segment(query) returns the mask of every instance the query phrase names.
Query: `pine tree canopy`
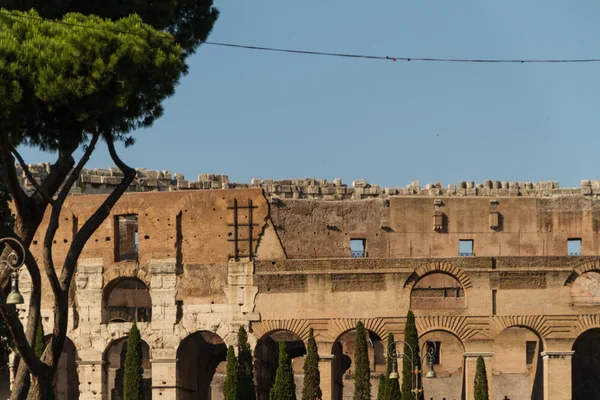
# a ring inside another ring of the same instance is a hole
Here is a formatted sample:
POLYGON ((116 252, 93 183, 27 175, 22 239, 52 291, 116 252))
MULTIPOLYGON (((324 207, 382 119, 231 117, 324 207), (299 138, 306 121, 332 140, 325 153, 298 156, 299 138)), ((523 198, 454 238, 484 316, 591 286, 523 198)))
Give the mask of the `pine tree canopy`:
POLYGON ((123 394, 123 400, 143 400, 143 381, 142 346, 141 336, 136 324, 134 323, 128 337, 124 369, 123 394))
POLYGON ((280 341, 279 346, 278 369, 277 367, 275 382, 270 392, 270 400, 296 400, 296 390, 291 362, 287 352, 285 341, 280 341))
POLYGON ((354 381, 355 390, 354 395, 354 400, 370 400, 371 383, 370 380, 370 368, 368 355, 367 338, 367 333, 362 322, 358 322, 356 329, 356 341, 355 358, 354 381))
POLYGON ((151 2, 143 0, 0 0, 0 8, 24 11, 35 9, 43 18, 58 19, 69 13, 80 13, 86 15, 94 15, 115 21, 133 14, 139 15, 143 21, 158 30, 168 32, 174 35, 177 43, 181 46, 186 54, 192 54, 200 44, 206 40, 220 13, 213 6, 213 0, 155 0, 151 2))
POLYGON ((20 12, 0 9, 0 68, 3 72, 3 78, 0 82, 0 130, 10 133, 12 145, 24 144, 51 151, 58 150, 71 151, 87 141, 90 134, 97 132, 132 145, 132 139, 128 134, 136 128, 150 126, 163 112, 162 101, 173 94, 175 86, 186 71, 182 48, 174 42, 172 36, 153 28, 135 14, 115 21, 79 14, 67 14, 62 17, 63 22, 82 26, 73 26, 28 19, 40 17, 36 11, 20 12), (126 31, 132 34, 123 34, 118 31, 126 31))
POLYGON ((322 392, 320 386, 319 359, 317 345, 314 336, 313 328, 309 328, 309 333, 307 349, 307 354, 304 360, 304 383, 302 393, 302 400, 320 400, 322 397, 322 392))

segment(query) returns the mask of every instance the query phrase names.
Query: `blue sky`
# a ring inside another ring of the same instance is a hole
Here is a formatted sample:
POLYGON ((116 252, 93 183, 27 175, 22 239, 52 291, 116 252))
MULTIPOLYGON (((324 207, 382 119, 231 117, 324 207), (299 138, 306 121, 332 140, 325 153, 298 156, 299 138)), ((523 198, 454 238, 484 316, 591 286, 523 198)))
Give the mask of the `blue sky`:
MULTIPOLYGON (((175 95, 165 103, 167 112, 152 128, 136 132, 137 144, 121 153, 131 166, 185 173, 187 179, 195 180, 199 173, 229 174, 230 180, 247 183, 253 178, 342 178, 346 184, 357 178, 390 187, 402 187, 414 180, 425 183, 494 179, 510 181, 558 180, 562 187, 579 187, 581 179, 600 179, 597 156, 600 128, 600 64, 459 64, 357 60, 240 50, 204 45, 190 60, 190 73, 181 82, 175 95)), ((301 1, 261 0, 249 1, 215 0, 221 14, 209 41, 301 49, 407 57, 505 58, 600 58, 600 1, 565 2, 561 0, 499 1, 463 0, 459 1, 389 0, 366 2, 353 0, 301 1)), ((28 149, 21 149, 28 163, 52 160, 53 156, 28 149)), ((95 154, 88 167, 107 167, 113 165, 104 149, 95 154)))

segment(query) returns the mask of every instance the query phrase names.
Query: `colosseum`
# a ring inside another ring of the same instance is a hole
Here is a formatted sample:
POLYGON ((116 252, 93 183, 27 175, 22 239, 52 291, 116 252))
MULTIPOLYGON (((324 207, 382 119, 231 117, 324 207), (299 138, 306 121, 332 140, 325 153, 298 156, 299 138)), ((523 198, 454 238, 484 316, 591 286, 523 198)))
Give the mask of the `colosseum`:
MULTIPOLYGON (((139 169, 136 180, 89 242, 80 258, 70 304, 69 335, 56 378, 57 399, 107 400, 122 399, 124 342, 133 321, 137 321, 143 340, 146 399, 223 399, 226 346, 236 344, 238 327, 247 327, 254 352, 257 399, 267 400, 277 364, 277 341, 287 341, 299 393, 303 379, 303 359, 309 328, 313 328, 317 339, 323 400, 353 398, 354 327, 362 320, 368 330, 373 396, 377 393, 378 375, 385 371, 387 333, 402 339, 407 310, 414 310, 420 340, 437 343, 433 364, 436 377, 423 379, 425 399, 472 400, 476 358, 485 358, 492 399, 600 400, 600 181, 582 181, 580 188, 559 188, 558 182, 462 182, 444 187, 439 183, 422 186, 416 181, 404 188, 383 188, 361 180, 345 186, 339 179, 254 180, 249 184, 231 183, 224 175, 200 175, 198 181, 186 181, 182 175, 139 169)), ((75 232, 121 178, 117 169, 84 171, 65 205, 54 247, 55 259, 62 260, 75 232)), ((8 397, 12 357, 0 376, 0 398, 8 397)), ((52 311, 48 297, 42 311, 45 332, 51 331, 52 311)), ((25 298, 32 287, 23 271, 20 286, 25 298)), ((41 257, 42 228, 32 246, 35 255, 41 257)), ((48 165, 30 166, 41 177, 48 165)))

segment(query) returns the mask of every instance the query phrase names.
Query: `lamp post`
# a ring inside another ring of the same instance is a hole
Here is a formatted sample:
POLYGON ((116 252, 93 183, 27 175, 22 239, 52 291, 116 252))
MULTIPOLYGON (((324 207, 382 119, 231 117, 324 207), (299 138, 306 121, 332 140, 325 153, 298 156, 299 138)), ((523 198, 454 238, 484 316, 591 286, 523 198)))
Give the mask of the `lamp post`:
MULTIPOLYGON (((397 359, 403 359, 405 355, 398 352, 397 347, 398 344, 405 345, 409 350, 411 354, 409 360, 411 364, 412 378, 411 386, 413 395, 417 400, 419 395, 423 390, 421 387, 420 376, 422 372, 415 364, 415 355, 411 345, 403 341, 396 341, 391 343, 388 349, 388 354, 387 356, 393 360, 393 369, 389 376, 389 379, 399 379, 397 363, 397 359)), ((433 362, 437 349, 435 342, 427 340, 423 343, 423 348, 427 347, 426 353, 420 361, 423 362, 427 357, 427 363, 429 370, 426 374, 426 378, 435 378, 436 376, 435 372, 433 369, 433 362)))
POLYGON ((19 269, 23 266, 25 257, 25 249, 22 243, 18 239, 8 237, 0 239, 0 244, 5 243, 9 244, 13 251, 7 256, 6 260, 2 260, 1 263, 12 270, 11 275, 11 291, 6 300, 6 304, 10 304, 15 305, 20 304, 24 304, 24 299, 19 290, 18 284, 19 274, 19 269), (21 253, 20 257, 15 251, 15 244, 21 253))

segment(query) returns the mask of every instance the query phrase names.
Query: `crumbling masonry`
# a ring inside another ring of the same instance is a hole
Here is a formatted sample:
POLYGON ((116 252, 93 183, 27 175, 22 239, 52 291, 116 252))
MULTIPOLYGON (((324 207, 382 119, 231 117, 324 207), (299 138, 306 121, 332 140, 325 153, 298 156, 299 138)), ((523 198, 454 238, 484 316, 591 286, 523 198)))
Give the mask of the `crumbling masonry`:
MULTIPOLYGON (((415 312, 420 339, 435 341, 439 347, 433 365, 437 378, 424 379, 425 399, 472 399, 476 358, 481 355, 486 361, 492 399, 594 399, 600 391, 598 363, 589 362, 600 358, 600 181, 582 181, 581 188, 561 189, 556 182, 463 182, 443 188, 439 182, 421 187, 418 182, 394 190, 358 181, 347 187, 339 180, 254 180, 249 184, 230 183, 224 175, 200 175, 198 182, 186 181, 182 175, 139 169, 137 179, 87 245, 79 261, 71 302, 69 338, 58 370, 56 389, 58 399, 121 399, 124 341, 133 321, 137 321, 143 337, 146 397, 157 399, 221 399, 226 346, 235 344, 239 325, 248 328, 255 357, 255 377, 259 400, 267 399, 277 363, 277 342, 286 340, 300 392, 302 381, 302 364, 309 327, 314 329, 319 350, 323 399, 351 399, 355 325, 362 319, 370 335, 369 357, 373 374, 373 398, 377 391, 377 376, 386 370, 385 340, 389 331, 402 340, 406 313, 410 307, 415 312)), ((57 263, 63 258, 76 231, 121 177, 117 169, 84 171, 65 206, 53 251, 57 263)), ((42 312, 45 332, 51 331, 51 302, 45 297, 42 312)), ((33 253, 40 258, 44 225, 31 245, 33 253)), ((8 377, 0 372, 0 398, 8 398, 8 377)), ((31 287, 25 272, 21 275, 21 288, 26 298, 31 287)), ((48 165, 30 166, 40 180, 47 171, 48 165)), ((21 318, 26 319, 26 307, 21 307, 21 318)), ((23 187, 32 189, 23 177, 23 187)))

